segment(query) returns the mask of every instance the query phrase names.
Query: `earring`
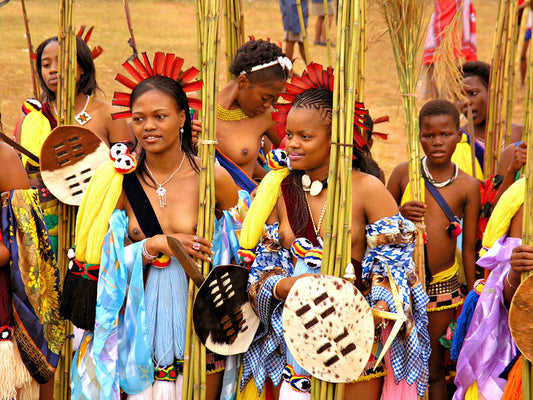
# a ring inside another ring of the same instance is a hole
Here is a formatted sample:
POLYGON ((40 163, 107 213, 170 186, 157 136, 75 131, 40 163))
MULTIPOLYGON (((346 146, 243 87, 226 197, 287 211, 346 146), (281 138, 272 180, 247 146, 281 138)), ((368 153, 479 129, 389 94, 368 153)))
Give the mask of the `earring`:
POLYGON ((179 131, 180 131, 180 134, 183 134, 184 133, 184 129, 182 126, 179 131))

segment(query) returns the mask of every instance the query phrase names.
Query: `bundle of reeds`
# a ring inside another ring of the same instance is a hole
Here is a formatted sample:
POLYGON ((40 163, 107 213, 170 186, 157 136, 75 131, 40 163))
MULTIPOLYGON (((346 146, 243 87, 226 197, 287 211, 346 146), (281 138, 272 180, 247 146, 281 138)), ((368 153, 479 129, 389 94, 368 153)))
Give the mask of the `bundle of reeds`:
MULTIPOLYGON (((242 0, 224 0, 225 50, 225 58, 228 65, 233 60, 238 48, 245 42, 244 23, 244 18, 242 0)), ((227 69, 227 81, 229 82, 233 77, 228 68, 227 69)))
MULTIPOLYGON (((60 0, 59 7, 58 60, 59 65, 58 72, 58 86, 57 95, 58 125, 70 125, 74 123, 74 107, 76 92, 77 52, 76 47, 76 36, 73 21, 74 4, 73 0, 60 0)), ((58 265, 60 269, 61 284, 64 280, 68 267, 67 251, 74 245, 75 221, 75 207, 60 203, 58 227, 58 265)), ((72 326, 71 322, 66 322, 65 330, 66 338, 61 356, 57 374, 59 384, 56 388, 55 398, 62 400, 70 399, 70 370, 72 359, 72 326)))
POLYGON ((517 31, 518 18, 517 2, 513 0, 499 1, 496 31, 494 38, 493 55, 491 70, 489 98, 489 109, 485 147, 484 174, 487 179, 495 173, 500 156, 502 143, 509 144, 510 140, 512 121, 512 105, 514 82, 514 75, 516 52, 518 36, 517 31))
MULTIPOLYGON (((203 44, 199 56, 199 63, 204 86, 201 92, 202 105, 203 109, 199 117, 202 122, 202 131, 198 139, 199 157, 201 158, 200 175, 199 211, 197 227, 197 234, 211 241, 213 236, 215 205, 214 166, 216 135, 216 121, 220 35, 219 21, 221 5, 219 0, 196 0, 198 42, 203 44)), ((194 400, 202 400, 206 398, 206 350, 195 334, 192 325, 192 317, 188 317, 187 322, 186 342, 183 377, 183 399, 194 400)), ((191 280, 189 287, 188 315, 192 316, 192 306, 196 290, 191 280)), ((210 266, 209 262, 202 262, 202 269, 204 276, 209 273, 210 266)))
MULTIPOLYGON (((354 103, 362 100, 361 96, 363 83, 361 62, 364 58, 365 46, 362 42, 362 16, 366 7, 366 0, 338 0, 337 48, 336 61, 334 71, 335 76, 333 98, 333 108, 330 162, 327 202, 328 205, 325 218, 325 238, 323 260, 321 273, 341 277, 351 259, 352 183, 353 131, 354 127, 354 103)), ((313 377, 312 391, 311 395, 312 399, 330 400, 343 398, 344 385, 323 382, 313 377)))
MULTIPOLYGON (((399 80, 404 112, 408 160, 409 179, 411 194, 411 200, 421 201, 422 197, 420 163, 419 137, 418 116, 415 91, 419 76, 421 62, 419 55, 419 50, 425 38, 429 15, 426 0, 380 0, 380 7, 386 22, 392 45, 399 80)), ((419 233, 414 257, 420 282, 425 283, 425 277, 423 243, 422 236, 425 227, 421 224, 417 226, 419 233)))
POLYGON ((324 10, 325 31, 326 35, 327 50, 328 60, 328 66, 332 66, 332 60, 331 41, 329 21, 329 13, 328 0, 323 0, 324 10))
MULTIPOLYGON (((527 161, 525 166, 526 172, 526 186, 525 199, 523 207, 522 244, 533 245, 533 118, 531 118, 533 111, 533 53, 530 47, 529 56, 529 62, 527 76, 527 91, 525 101, 525 108, 524 129, 527 145, 527 161)), ((533 400, 533 365, 526 357, 522 357, 523 366, 522 367, 522 400, 533 400)), ((530 275, 530 271, 522 273, 522 282, 530 275)))

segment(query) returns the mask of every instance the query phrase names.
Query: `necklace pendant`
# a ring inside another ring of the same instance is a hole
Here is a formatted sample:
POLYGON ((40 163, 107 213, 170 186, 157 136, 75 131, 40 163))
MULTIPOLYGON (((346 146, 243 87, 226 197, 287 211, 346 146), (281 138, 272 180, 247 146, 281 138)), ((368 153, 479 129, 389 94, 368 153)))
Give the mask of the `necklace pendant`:
POLYGON ((323 242, 323 240, 320 235, 317 234, 317 241, 320 247, 322 248, 324 247, 323 242))
POLYGON ((92 117, 85 111, 80 112, 82 113, 77 114, 74 118, 76 122, 83 126, 84 125, 91 120, 92 120, 92 117))
POLYGON ((166 205, 166 189, 162 186, 160 185, 156 191, 157 196, 158 194, 160 208, 164 208, 166 205))
POLYGON ((317 180, 315 181, 313 181, 310 188, 310 192, 311 196, 316 196, 322 191, 323 187, 323 185, 321 181, 317 180))

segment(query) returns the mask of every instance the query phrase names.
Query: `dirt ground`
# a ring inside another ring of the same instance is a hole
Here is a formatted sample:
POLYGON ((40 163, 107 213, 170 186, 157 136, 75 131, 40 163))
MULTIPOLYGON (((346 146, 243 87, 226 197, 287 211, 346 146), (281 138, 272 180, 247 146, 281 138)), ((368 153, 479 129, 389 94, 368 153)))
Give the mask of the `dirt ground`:
MULTIPOLYGON (((377 140, 372 152, 388 177, 397 163, 406 160, 406 151, 402 109, 395 64, 384 22, 375 1, 369 0, 368 48, 365 104, 373 117, 388 115, 391 122, 377 126, 377 130, 389 133, 388 141, 377 140)), ((152 58, 154 51, 174 52, 185 59, 185 66, 197 65, 196 17, 193 0, 158 1, 130 0, 130 7, 135 37, 139 51, 147 51, 152 58)), ((0 109, 5 132, 11 134, 21 113, 20 108, 25 99, 32 96, 28 50, 20 1, 12 0, 0 9, 0 47, 2 55, 0 62, 0 109)), ((129 36, 122 0, 78 0, 75 4, 75 25, 96 26, 90 41, 90 46, 101 45, 105 52, 95 61, 98 83, 102 90, 97 96, 108 101, 112 99, 113 91, 120 88, 114 78, 117 72, 122 72, 121 63, 131 55, 131 49, 127 43, 129 36)), ((281 43, 283 30, 278 2, 270 0, 244 0, 245 35, 281 43)), ((32 44, 35 50, 39 42, 58 33, 58 17, 57 0, 26 0, 32 44)), ((475 2, 477 15, 478 55, 479 60, 490 62, 496 21, 497 0, 479 1, 475 2)), ((312 60, 327 64, 326 47, 313 45, 315 17, 311 16, 309 22, 309 46, 312 60)), ((516 82, 513 120, 522 123, 525 92, 516 82)), ((226 64, 222 50, 220 85, 224 83, 226 64)), ((299 59, 296 64, 296 70, 301 71, 305 64, 299 59)))

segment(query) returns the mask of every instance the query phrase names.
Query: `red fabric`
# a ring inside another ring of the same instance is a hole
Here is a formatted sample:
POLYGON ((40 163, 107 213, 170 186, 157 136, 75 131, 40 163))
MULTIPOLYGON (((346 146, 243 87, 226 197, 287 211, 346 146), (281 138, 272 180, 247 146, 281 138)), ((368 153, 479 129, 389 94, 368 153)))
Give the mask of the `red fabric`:
MULTIPOLYGON (((463 4, 463 0, 434 0, 434 12, 430 24, 424 52, 423 63, 426 65, 439 60, 434 60, 434 54, 441 42, 443 34, 452 21, 456 14, 463 4)), ((476 16, 473 3, 465 1, 464 3, 463 18, 458 20, 457 23, 462 25, 463 34, 460 48, 455 49, 454 58, 464 58, 468 61, 477 60, 477 46, 475 37, 476 29, 476 16)))

